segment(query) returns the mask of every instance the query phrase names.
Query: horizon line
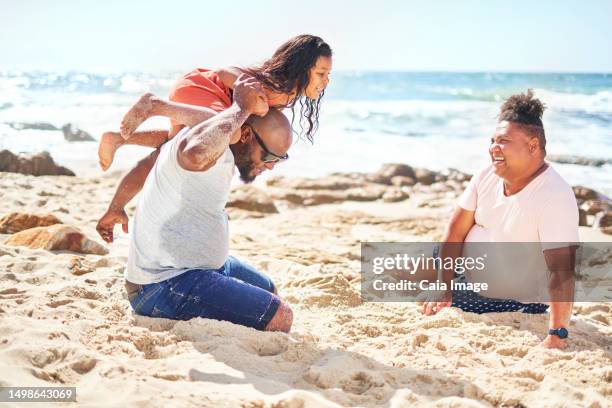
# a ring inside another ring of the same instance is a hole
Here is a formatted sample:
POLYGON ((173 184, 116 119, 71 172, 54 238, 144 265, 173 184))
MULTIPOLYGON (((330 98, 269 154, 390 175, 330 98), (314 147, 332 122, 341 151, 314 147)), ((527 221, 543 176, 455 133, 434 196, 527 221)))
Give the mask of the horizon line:
MULTIPOLYGON (((354 74, 375 73, 403 73, 426 74, 530 74, 553 75, 555 74, 568 75, 612 75, 612 71, 607 71, 583 70, 579 71, 547 70, 500 70, 496 69, 486 70, 466 70, 462 69, 454 70, 426 69, 360 69, 349 68, 332 70, 332 73, 354 74)), ((50 69, 11 67, 4 67, 0 66, 0 73, 4 73, 13 71, 55 73, 64 72, 97 73, 105 72, 112 73, 140 73, 142 74, 184 72, 185 68, 162 68, 151 70, 147 70, 110 68, 88 68, 68 69, 64 68, 50 69)))

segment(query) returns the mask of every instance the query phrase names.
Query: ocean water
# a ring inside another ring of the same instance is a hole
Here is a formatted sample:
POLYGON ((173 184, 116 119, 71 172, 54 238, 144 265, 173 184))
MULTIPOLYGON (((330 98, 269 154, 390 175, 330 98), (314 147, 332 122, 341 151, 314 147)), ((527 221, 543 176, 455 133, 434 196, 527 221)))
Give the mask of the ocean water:
MULTIPOLYGON (((375 171, 382 163, 397 162, 438 170, 453 168, 472 173, 489 164, 488 146, 500 105, 507 96, 532 88, 537 96, 548 106, 544 118, 549 154, 566 154, 612 159, 612 74, 419 73, 405 72, 334 72, 322 103, 320 126, 313 144, 298 139, 290 151, 291 159, 275 168, 271 173, 304 176, 319 176, 338 171, 375 171)), ((7 122, 46 122, 58 127, 70 122, 98 139, 104 130, 116 130, 123 115, 140 94, 149 91, 164 97, 182 72, 123 72, 117 73, 13 71, 0 71, 0 148, 18 152, 49 151, 56 161, 84 175, 101 173, 97 166, 97 142, 67 143, 60 131, 14 130, 7 122)), ((612 196, 612 166, 592 167, 564 164, 552 164, 570 183, 586 185, 612 196)), ((123 147, 118 153, 112 169, 125 170, 149 150, 139 147, 123 147)), ((152 118, 142 128, 168 128, 168 121, 163 118, 152 118)))

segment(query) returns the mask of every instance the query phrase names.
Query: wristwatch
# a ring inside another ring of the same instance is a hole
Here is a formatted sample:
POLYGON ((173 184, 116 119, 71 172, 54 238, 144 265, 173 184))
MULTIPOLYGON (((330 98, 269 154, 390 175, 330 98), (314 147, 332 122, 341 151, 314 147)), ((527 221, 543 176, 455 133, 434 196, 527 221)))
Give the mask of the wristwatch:
POLYGON ((569 333, 567 329, 562 327, 561 328, 553 329, 549 329, 548 334, 551 335, 555 335, 559 337, 560 339, 564 339, 568 337, 569 333))

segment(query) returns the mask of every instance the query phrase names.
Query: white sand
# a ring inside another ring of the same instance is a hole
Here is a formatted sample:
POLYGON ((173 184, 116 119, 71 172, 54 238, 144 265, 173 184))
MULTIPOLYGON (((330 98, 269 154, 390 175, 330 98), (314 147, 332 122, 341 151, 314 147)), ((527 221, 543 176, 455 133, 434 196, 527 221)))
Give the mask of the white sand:
MULTIPOLYGON (((570 344, 565 352, 536 347, 545 336, 548 315, 532 316, 516 313, 477 315, 447 308, 434 317, 423 317, 415 303, 359 303, 359 240, 436 240, 441 236, 453 200, 439 196, 435 205, 416 195, 404 203, 349 203, 295 209, 254 219, 247 212, 231 211, 232 253, 269 273, 295 312, 292 334, 260 332, 228 323, 202 319, 180 322, 134 316, 124 295, 122 273, 128 251, 128 238, 116 229, 118 237, 107 256, 81 255, 11 247, 0 244, 0 386, 76 386, 80 406, 179 407, 201 406, 292 407, 362 406, 410 407, 415 406, 458 407, 505 406, 612 406, 611 303, 577 304, 572 320, 570 344), (68 267, 76 256, 83 265, 75 276, 68 267)), ((11 211, 50 212, 97 240, 94 226, 113 193, 119 175, 111 174, 99 178, 35 177, 0 173, 0 216, 11 211)), ((583 238, 610 241, 610 237, 583 230, 583 238)))

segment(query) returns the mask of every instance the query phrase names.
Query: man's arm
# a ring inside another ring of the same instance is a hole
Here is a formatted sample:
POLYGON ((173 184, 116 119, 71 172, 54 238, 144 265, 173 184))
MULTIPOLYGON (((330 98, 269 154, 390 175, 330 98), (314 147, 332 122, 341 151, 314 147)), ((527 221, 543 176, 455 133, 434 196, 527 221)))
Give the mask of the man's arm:
MULTIPOLYGON (((450 220, 439 255, 440 259, 453 258, 453 266, 456 258, 461 256, 463 243, 467 235, 475 222, 474 211, 469 211, 459 206, 457 206, 450 220)), ((441 301, 434 301, 424 302, 422 310, 424 314, 429 315, 435 314, 445 307, 449 307, 452 302, 450 287, 454 274, 453 268, 443 269, 443 279, 448 289, 444 297, 441 301)))
POLYGON ((230 145, 232 135, 236 134, 251 113, 268 109, 267 101, 261 85, 256 79, 242 74, 235 83, 234 92, 234 103, 230 108, 195 126, 181 136, 181 140, 178 141, 178 150, 177 159, 180 166, 188 171, 205 171, 210 168, 230 145))
MULTIPOLYGON (((252 78, 244 76, 237 84, 234 96, 235 102, 231 108, 197 125, 187 133, 185 138, 180 141, 178 159, 181 166, 186 169, 196 171, 202 171, 210 167, 220 156, 230 143, 235 143, 238 139, 240 127, 252 111, 260 111, 267 108, 267 103, 260 84, 252 78)), ((159 154, 159 149, 140 162, 128 173, 123 177, 106 212, 99 221, 96 228, 101 237, 108 243, 113 242, 113 230, 115 224, 122 224, 124 232, 128 233, 128 218, 125 212, 124 207, 141 189, 159 154)), ((204 115, 200 113, 201 119, 205 119, 204 115)), ((164 114, 171 116, 169 111, 164 114)))
MULTIPOLYGON (((550 298, 550 310, 549 329, 567 328, 569 325, 572 311, 575 285, 574 275, 575 265, 575 258, 576 246, 545 250, 544 255, 550 275, 548 285, 548 290, 550 298)), ((548 335, 540 345, 549 348, 564 348, 566 345, 566 340, 562 339, 555 335, 548 335)))
POLYGON ((126 234, 128 231, 128 218, 125 212, 124 208, 141 189, 159 154, 159 148, 148 156, 138 162, 136 166, 125 175, 120 182, 106 212, 101 218, 97 224, 96 229, 104 241, 111 243, 113 242, 113 232, 115 224, 122 224, 123 230, 126 234))

